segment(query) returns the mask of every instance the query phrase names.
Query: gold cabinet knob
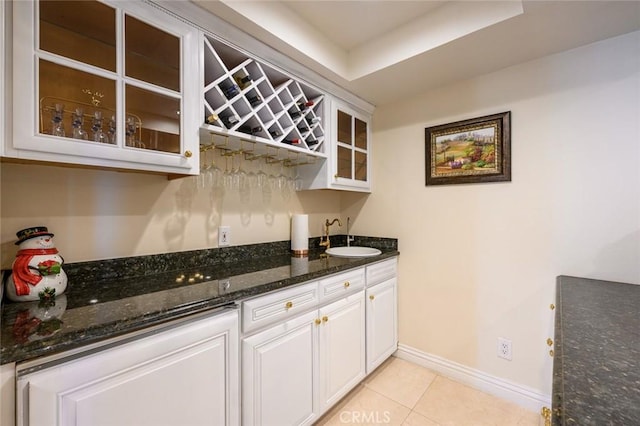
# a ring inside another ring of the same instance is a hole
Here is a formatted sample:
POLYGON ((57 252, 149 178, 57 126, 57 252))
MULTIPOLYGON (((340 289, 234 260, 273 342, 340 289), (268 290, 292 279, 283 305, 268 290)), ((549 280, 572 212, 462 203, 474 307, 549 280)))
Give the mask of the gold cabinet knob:
POLYGON ((550 338, 549 337, 546 341, 546 342, 548 346, 552 346, 553 344, 553 340, 550 338))
POLYGON ((316 319, 314 320, 316 321, 314 321, 316 325, 320 325, 321 324, 321 320, 318 318, 316 319))
POLYGON ((374 300, 375 298, 375 297, 373 294, 369 296, 370 301, 371 300, 374 300))
POLYGON ((550 349, 549 354, 551 357, 554 357, 554 352, 555 351, 551 350, 550 349))
POLYGON ((285 308, 288 309, 289 309, 293 307, 293 302, 289 301, 287 303, 286 301, 285 308))
POLYGON ((347 280, 344 284, 344 287, 347 288, 350 286, 350 282, 348 281, 347 280))
POLYGON ((188 151, 185 151, 184 156, 187 158, 191 158, 193 154, 192 153, 190 150, 186 150, 188 151))
POLYGON ((322 322, 326 323, 329 320, 327 316, 323 316, 322 318, 322 322))
POLYGON ((550 309, 553 310, 555 309, 555 304, 551 303, 553 304, 550 304, 550 309))

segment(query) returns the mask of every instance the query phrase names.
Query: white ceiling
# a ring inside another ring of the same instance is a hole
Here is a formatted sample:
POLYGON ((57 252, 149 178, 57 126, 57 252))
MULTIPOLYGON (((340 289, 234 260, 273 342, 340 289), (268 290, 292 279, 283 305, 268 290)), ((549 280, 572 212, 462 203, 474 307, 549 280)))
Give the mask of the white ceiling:
POLYGON ((551 54, 640 29, 640 1, 522 1, 518 0, 488 1, 414 1, 392 0, 348 1, 301 0, 296 1, 192 0, 196 3, 263 42, 375 105, 389 104, 417 93, 551 54))

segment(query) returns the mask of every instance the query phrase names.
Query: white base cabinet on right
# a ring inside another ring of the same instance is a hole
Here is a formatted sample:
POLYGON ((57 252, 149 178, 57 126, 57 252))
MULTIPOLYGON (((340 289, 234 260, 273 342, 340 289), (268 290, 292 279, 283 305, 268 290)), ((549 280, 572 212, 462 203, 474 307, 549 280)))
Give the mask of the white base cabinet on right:
POLYGON ((242 301, 242 426, 291 426, 310 425, 325 413, 397 349, 396 266, 397 262, 394 258, 326 277, 319 280, 242 301))
POLYGON ((397 330, 397 259, 393 258, 367 267, 366 312, 366 338, 367 374, 369 374, 397 350, 398 339, 397 330))

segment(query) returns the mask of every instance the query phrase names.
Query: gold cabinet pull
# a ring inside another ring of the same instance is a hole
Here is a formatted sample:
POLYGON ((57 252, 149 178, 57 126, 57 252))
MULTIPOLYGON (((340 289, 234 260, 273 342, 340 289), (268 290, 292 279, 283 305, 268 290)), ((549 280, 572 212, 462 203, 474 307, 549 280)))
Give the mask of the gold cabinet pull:
POLYGON ((287 303, 286 301, 285 308, 288 309, 289 309, 293 307, 293 303, 292 301, 288 301, 287 303))
POLYGON ((329 320, 327 316, 323 316, 322 318, 322 322, 326 323, 329 320))
POLYGON ((551 357, 554 357, 554 352, 555 351, 551 350, 550 349, 549 354, 551 357))
POLYGON ((546 341, 546 342, 548 346, 552 346, 553 344, 553 340, 550 338, 549 337, 546 341))
POLYGON ((550 309, 553 310, 555 309, 555 304, 551 303, 553 304, 550 304, 550 309))
POLYGON ((314 321, 316 325, 320 325, 321 324, 321 320, 318 318, 316 319, 314 320, 316 321, 314 321))
POLYGON ((188 151, 185 151, 184 156, 187 158, 191 158, 193 154, 192 153, 190 150, 186 150, 188 151))
POLYGON ((344 287, 347 288, 350 286, 350 282, 348 281, 347 280, 344 284, 344 287))
POLYGON ((370 301, 371 300, 374 300, 375 298, 375 297, 373 294, 369 296, 370 301))
POLYGON ((541 409, 541 416, 543 417, 545 426, 551 426, 551 409, 550 409, 546 406, 541 409))

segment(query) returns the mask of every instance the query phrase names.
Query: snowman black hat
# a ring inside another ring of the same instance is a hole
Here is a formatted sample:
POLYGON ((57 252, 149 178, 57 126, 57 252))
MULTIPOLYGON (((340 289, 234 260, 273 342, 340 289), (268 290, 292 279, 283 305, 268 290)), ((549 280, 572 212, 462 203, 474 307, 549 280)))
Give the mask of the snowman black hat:
POLYGON ((55 235, 49 232, 47 227, 43 226, 32 227, 23 229, 17 232, 16 235, 18 237, 18 241, 14 244, 18 245, 23 242, 31 238, 34 238, 40 236, 47 235, 52 237, 55 235))

